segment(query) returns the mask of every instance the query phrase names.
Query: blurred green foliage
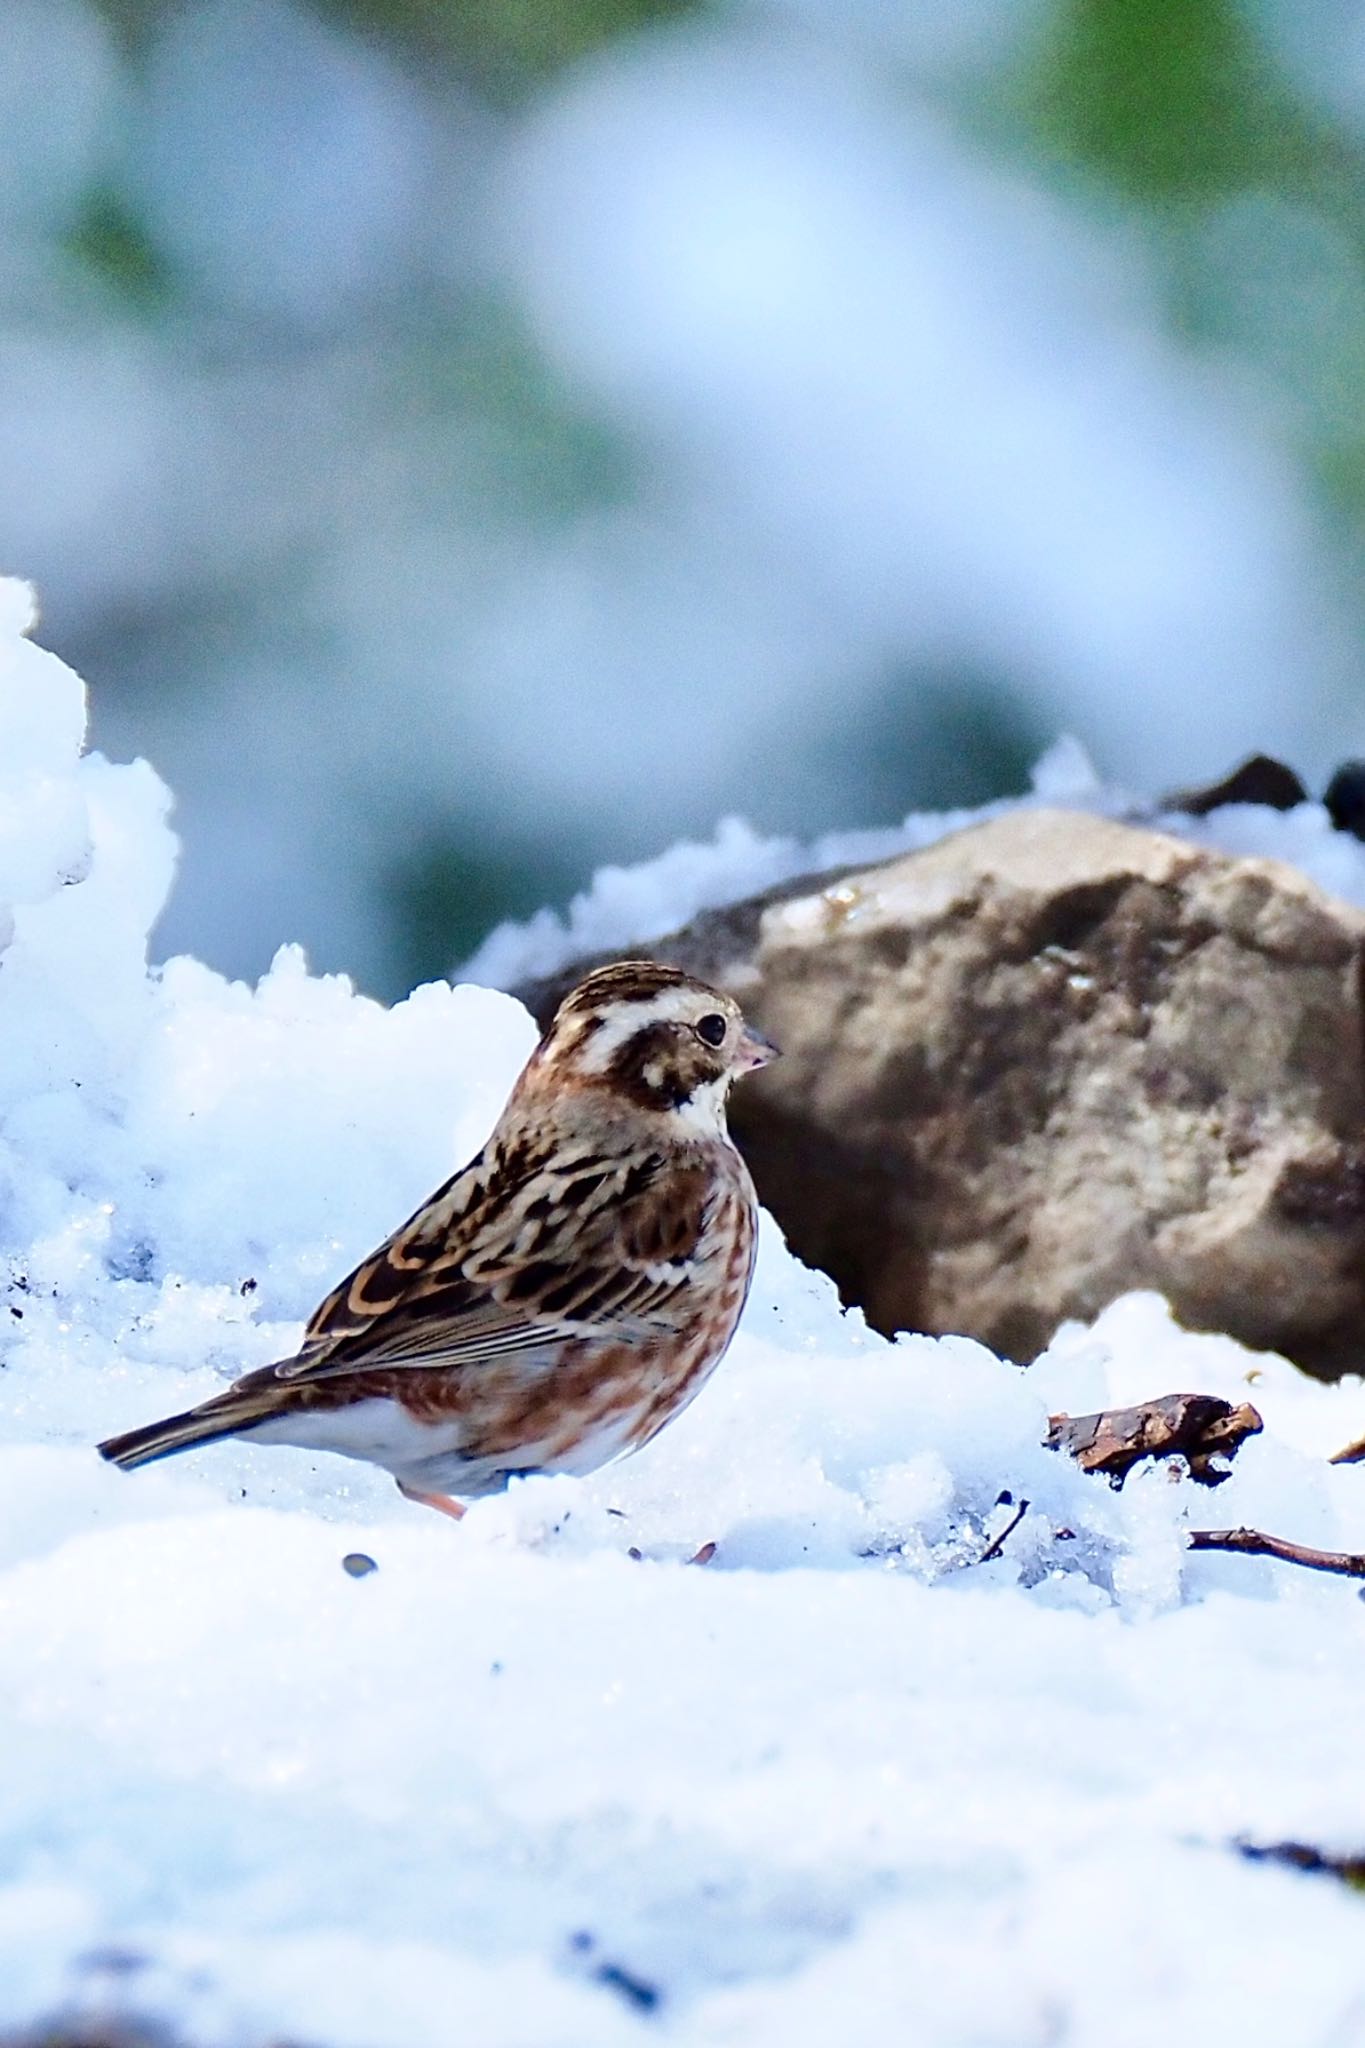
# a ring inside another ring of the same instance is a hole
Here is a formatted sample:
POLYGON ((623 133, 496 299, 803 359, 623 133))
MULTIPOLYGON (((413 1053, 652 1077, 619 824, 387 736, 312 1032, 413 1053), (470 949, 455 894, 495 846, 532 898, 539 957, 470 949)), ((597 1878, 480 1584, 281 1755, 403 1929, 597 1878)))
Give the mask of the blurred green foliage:
MULTIPOLYGON (((875 822, 892 822, 913 810, 969 807, 1027 789, 1029 769, 1055 737, 1005 681, 974 669, 897 671, 888 676, 870 714, 850 737, 867 793, 867 818, 875 822)), ((828 817, 816 821, 819 830, 849 824, 848 818, 828 817)), ((788 820, 773 821, 790 830, 788 820)))
POLYGON ((114 294, 128 309, 150 315, 160 311, 172 291, 172 272, 126 197, 111 185, 101 183, 89 189, 63 240, 67 255, 114 294))
POLYGON ((352 25, 390 34, 415 47, 428 49, 468 75, 471 83, 494 99, 507 100, 598 46, 653 22, 681 18, 694 10, 688 0, 325 0, 326 9, 352 25))
MULTIPOLYGON (((332 16, 357 33, 388 39, 396 48, 436 59, 494 101, 512 100, 547 76, 607 42, 653 23, 684 19, 698 9, 702 0, 316 0, 319 12, 332 16)), ((103 12, 135 48, 161 21, 181 8, 184 0, 98 0, 103 12)))
POLYGON ((564 903, 587 881, 580 848, 562 840, 495 844, 471 840, 467 827, 455 819, 447 831, 428 834, 386 878, 386 893, 395 917, 395 992, 401 994, 424 981, 439 977, 468 956, 493 927, 507 919, 527 919, 548 902, 564 903))
MULTIPOLYGON (((1068 200, 1123 216, 1148 241, 1170 331, 1194 351, 1234 360, 1257 379, 1347 544, 1365 548, 1365 155, 1355 134, 1288 72, 1245 0, 1046 0, 1031 36, 938 90, 983 146, 1066 189, 1068 200)), ((387 310, 389 375, 402 383, 417 493, 479 495, 493 521, 562 523, 634 489, 640 456, 565 389, 505 307, 473 290, 431 306, 408 302, 387 310)), ((887 821, 914 807, 973 803, 1017 786, 1048 735, 1035 727, 1007 678, 896 673, 858 699, 864 710, 839 736, 846 757, 862 763, 867 809, 863 818, 765 816, 756 798, 755 823, 804 833, 838 823, 887 821)), ((515 104, 552 74, 605 44, 706 12, 707 0, 310 0, 319 11, 387 47, 402 65, 435 65, 495 109, 515 104)), ((466 823, 451 818, 429 831, 388 879, 398 987, 444 968, 499 917, 524 914, 585 880, 586 845, 488 844, 466 823)), ((111 181, 90 190, 66 237, 66 252, 135 314, 156 315, 178 287, 134 207, 111 181)), ((99 0, 135 55, 183 0, 99 0)), ((176 669, 163 650, 144 664, 150 685, 176 669)), ((822 32, 837 34, 838 0, 822 32)))
POLYGON ((1164 280, 1168 324, 1193 347, 1241 357, 1251 375, 1260 377, 1329 513, 1360 544, 1365 542, 1365 156, 1355 135, 1306 98, 1259 33, 1255 13, 1235 0, 1053 0, 1012 93, 1029 134, 1059 175, 1086 178, 1123 199, 1148 235, 1164 280))
POLYGON ((1280 181, 1300 174, 1316 154, 1317 136, 1255 38, 1243 10, 1224 0, 1061 0, 1047 20, 1035 57, 1034 89, 1043 132, 1078 162, 1104 172, 1134 198, 1154 205, 1227 193, 1255 180, 1280 181))
MULTIPOLYGON (((490 517, 544 525, 626 497, 637 473, 630 449, 604 418, 592 412, 536 346, 518 309, 504 297, 477 287, 464 292, 455 306, 407 307, 392 361, 392 373, 407 394, 410 416, 442 428, 456 417, 478 421, 479 455, 490 486, 485 493, 490 517)), ((458 443, 455 459, 467 473, 472 451, 458 443)), ((430 437, 427 447, 451 446, 449 440, 430 437)), ((447 489, 456 487, 455 477, 443 479, 447 489)))

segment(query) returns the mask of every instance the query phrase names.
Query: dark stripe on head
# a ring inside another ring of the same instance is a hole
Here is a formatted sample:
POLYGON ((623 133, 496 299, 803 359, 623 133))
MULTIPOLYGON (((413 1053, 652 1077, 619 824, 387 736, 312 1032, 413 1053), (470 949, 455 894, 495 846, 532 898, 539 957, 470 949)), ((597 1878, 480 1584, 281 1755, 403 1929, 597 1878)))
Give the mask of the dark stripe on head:
POLYGON ((564 1000, 560 1007, 559 1017, 563 1018, 578 1010, 592 1009, 606 1003, 645 1001, 665 990, 688 984, 693 978, 678 969, 658 962, 637 960, 619 962, 597 969, 586 977, 564 1000))
POLYGON ((639 1106, 656 1110, 678 1109, 691 1099, 698 1086, 723 1072, 723 1066, 708 1048, 684 1027, 666 1022, 643 1023, 617 1050, 605 1078, 615 1090, 639 1106))

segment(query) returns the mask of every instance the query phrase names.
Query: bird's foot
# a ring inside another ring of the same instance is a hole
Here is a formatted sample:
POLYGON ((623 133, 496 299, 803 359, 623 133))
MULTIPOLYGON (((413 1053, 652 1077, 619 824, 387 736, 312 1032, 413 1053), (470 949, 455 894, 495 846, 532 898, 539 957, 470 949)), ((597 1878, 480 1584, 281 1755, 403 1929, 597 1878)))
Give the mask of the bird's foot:
MULTIPOLYGON (((716 1554, 718 1545, 715 1541, 706 1541, 693 1555, 684 1561, 688 1566, 704 1566, 710 1563, 716 1554)), ((645 1553, 637 1546, 631 1545, 625 1555, 632 1561, 639 1562, 644 1560, 645 1553)))
POLYGON ((462 1503, 448 1496, 418 1490, 399 1480, 395 1482, 405 1498, 415 1503, 422 1504, 457 1521, 462 1520, 467 1510, 462 1503))

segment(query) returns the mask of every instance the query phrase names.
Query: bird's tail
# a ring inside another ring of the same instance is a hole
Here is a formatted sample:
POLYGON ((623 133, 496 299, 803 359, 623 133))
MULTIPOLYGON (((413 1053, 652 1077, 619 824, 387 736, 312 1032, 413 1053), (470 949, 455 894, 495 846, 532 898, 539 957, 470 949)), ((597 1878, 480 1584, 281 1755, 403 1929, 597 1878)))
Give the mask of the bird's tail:
POLYGON ((206 1445, 249 1429, 277 1412, 278 1396, 272 1398, 269 1388, 231 1388, 187 1411, 101 1442, 97 1447, 102 1457, 127 1471, 195 1446, 206 1445))

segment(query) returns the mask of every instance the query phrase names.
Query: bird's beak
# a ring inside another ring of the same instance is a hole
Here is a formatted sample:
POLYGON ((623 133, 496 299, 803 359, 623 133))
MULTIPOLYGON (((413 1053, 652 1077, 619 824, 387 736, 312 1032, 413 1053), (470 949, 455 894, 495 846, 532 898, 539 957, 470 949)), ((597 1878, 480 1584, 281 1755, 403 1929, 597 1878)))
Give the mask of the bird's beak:
POLYGON ((736 1049, 736 1064, 740 1072, 749 1072, 765 1066, 781 1056, 780 1049, 764 1035, 751 1026, 746 1026, 736 1049))

